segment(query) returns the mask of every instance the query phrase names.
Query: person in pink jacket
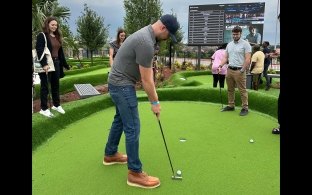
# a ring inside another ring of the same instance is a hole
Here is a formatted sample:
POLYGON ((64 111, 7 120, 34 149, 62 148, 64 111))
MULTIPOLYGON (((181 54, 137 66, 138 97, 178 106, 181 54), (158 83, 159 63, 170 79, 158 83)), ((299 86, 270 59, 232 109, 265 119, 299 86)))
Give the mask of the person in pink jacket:
POLYGON ((225 74, 226 76, 227 70, 227 66, 224 66, 222 67, 220 73, 218 69, 222 59, 224 58, 225 53, 225 49, 227 45, 227 43, 224 43, 218 48, 212 56, 211 58, 212 60, 212 67, 213 83, 213 87, 216 88, 219 81, 220 88, 224 88, 225 74))

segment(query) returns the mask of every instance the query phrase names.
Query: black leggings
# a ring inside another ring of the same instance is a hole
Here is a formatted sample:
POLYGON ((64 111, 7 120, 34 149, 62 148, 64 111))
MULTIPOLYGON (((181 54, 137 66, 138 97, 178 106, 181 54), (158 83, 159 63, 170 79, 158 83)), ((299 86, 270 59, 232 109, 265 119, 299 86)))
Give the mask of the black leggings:
MULTIPOLYGON (((269 78, 267 74, 269 74, 267 72, 269 68, 269 65, 271 64, 266 64, 268 65, 264 65, 264 68, 262 76, 265 77, 266 82, 266 86, 269 87, 270 87, 270 83, 269 78)), ((262 80, 261 77, 260 79, 262 80)))
POLYGON ((225 75, 217 74, 213 74, 213 86, 214 88, 217 87, 218 80, 220 83, 219 84, 221 88, 224 88, 225 75))
POLYGON ((40 81, 40 95, 41 105, 41 109, 44 110, 48 109, 48 95, 49 93, 52 94, 53 105, 57 108, 60 104, 59 84, 60 75, 59 60, 53 60, 55 69, 55 71, 49 72, 47 77, 46 73, 39 73, 40 81), (51 85, 50 92, 49 90, 49 82, 51 85))

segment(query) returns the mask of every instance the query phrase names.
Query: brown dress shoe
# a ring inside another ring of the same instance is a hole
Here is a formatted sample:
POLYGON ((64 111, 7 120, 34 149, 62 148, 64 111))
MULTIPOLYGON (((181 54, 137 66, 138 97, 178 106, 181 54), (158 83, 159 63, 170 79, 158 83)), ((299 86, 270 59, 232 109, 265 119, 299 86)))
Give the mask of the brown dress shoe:
POLYGON ((127 183, 128 185, 136 187, 145 188, 149 189, 158 187, 160 185, 160 181, 159 178, 151 176, 148 176, 148 174, 144 172, 143 171, 139 173, 129 170, 128 172, 128 176, 127 183))
POLYGON ((127 155, 125 155, 121 153, 118 152, 116 153, 112 156, 105 156, 103 160, 103 164, 106 165, 121 164, 126 164, 127 162, 127 155))

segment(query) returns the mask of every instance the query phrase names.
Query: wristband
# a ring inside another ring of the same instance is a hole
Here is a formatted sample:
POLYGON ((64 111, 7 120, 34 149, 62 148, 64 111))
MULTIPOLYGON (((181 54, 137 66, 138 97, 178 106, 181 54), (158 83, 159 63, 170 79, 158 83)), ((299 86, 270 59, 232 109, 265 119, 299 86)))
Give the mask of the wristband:
POLYGON ((159 104, 159 101, 155 101, 151 102, 152 105, 156 105, 159 104))

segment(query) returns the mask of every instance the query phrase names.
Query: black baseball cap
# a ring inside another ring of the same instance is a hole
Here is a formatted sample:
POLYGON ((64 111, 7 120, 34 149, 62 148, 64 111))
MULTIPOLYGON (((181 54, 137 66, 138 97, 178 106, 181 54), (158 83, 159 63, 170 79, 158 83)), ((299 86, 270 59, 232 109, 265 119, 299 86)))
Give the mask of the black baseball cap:
POLYGON ((168 30, 173 41, 173 42, 177 42, 175 35, 175 34, 180 27, 179 22, 178 23, 177 18, 172 15, 168 14, 161 16, 160 21, 165 25, 168 30))

